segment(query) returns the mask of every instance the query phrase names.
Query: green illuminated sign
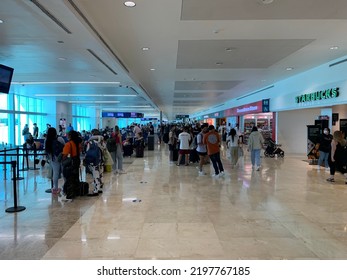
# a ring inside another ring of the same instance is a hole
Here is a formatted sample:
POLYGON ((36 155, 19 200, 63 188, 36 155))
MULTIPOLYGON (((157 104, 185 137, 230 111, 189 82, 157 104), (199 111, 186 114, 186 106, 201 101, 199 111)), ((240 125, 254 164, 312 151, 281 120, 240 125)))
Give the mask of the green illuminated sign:
POLYGON ((337 87, 338 88, 334 88, 322 91, 312 92, 314 93, 305 94, 298 96, 295 97, 295 102, 297 103, 301 103, 310 102, 328 99, 337 98, 339 95, 339 88, 337 87))

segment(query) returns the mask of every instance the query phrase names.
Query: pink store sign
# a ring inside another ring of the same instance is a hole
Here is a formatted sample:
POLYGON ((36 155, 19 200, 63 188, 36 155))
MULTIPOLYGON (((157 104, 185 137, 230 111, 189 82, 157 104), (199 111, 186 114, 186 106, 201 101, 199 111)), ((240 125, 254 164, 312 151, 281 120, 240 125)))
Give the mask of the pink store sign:
POLYGON ((224 115, 225 117, 232 116, 245 115, 249 114, 262 113, 262 101, 260 101, 253 103, 244 105, 239 107, 231 108, 224 111, 224 115))

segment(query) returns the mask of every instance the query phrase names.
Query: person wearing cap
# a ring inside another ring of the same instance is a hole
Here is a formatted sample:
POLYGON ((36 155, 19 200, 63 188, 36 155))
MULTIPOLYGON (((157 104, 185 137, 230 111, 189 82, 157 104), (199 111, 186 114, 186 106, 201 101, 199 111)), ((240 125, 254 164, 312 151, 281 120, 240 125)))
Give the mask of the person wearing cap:
POLYGON ((224 174, 224 169, 220 156, 220 149, 221 139, 219 134, 215 129, 214 125, 209 125, 208 129, 209 131, 205 134, 203 138, 203 142, 207 147, 207 152, 212 162, 215 172, 216 173, 212 175, 215 177, 223 176, 224 174))

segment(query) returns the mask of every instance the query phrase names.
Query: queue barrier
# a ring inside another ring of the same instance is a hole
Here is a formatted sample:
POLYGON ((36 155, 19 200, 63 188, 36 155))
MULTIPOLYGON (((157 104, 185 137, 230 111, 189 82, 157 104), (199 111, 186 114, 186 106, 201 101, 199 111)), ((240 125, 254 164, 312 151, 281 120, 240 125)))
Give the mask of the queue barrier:
POLYGON ((13 175, 13 186, 14 202, 14 206, 6 209, 5 211, 9 213, 12 213, 24 211, 27 208, 23 206, 18 206, 17 201, 17 185, 16 180, 17 182, 16 176, 17 176, 16 172, 17 168, 17 161, 13 161, 9 162, 3 161, 4 162, 0 162, 0 164, 2 164, 6 165, 11 164, 12 171, 13 175))
MULTIPOLYGON (((43 149, 36 149, 36 146, 32 149, 25 148, 17 146, 16 148, 9 148, 11 149, 4 148, 4 149, 0 151, 0 156, 4 156, 4 161, 2 162, 7 162, 8 157, 16 157, 16 162, 19 163, 19 159, 20 155, 23 159, 22 160, 22 169, 19 169, 19 164, 16 164, 16 180, 21 180, 25 178, 19 176, 19 171, 38 170, 39 168, 35 166, 40 162, 36 159, 38 155, 42 156, 46 154, 43 149), (33 167, 29 167, 29 156, 34 156, 34 165, 33 167), (43 153, 38 154, 38 151, 40 151, 43 153), (26 161, 26 168, 24 167, 25 163, 26 161), (31 151, 34 153, 29 153, 31 151)), ((5 181, 7 179, 6 170, 7 172, 6 165, 5 163, 4 166, 3 170, 5 171, 4 176, 5 181)), ((14 178, 11 179, 14 180, 14 178)))

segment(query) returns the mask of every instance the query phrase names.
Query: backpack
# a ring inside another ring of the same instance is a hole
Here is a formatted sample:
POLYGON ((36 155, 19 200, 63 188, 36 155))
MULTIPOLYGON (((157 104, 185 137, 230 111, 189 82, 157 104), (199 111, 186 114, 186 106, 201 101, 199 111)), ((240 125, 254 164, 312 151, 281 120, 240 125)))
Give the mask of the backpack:
POLYGON ((53 153, 52 153, 54 158, 55 157, 59 158, 59 157, 62 153, 63 149, 65 145, 61 143, 61 142, 56 139, 54 139, 52 144, 53 146, 53 150, 52 148, 53 153))
POLYGON ((85 160, 85 164, 88 165, 92 165, 96 166, 100 164, 102 160, 102 152, 97 142, 92 140, 92 141, 89 142, 89 148, 86 153, 85 160))
POLYGON ((111 152, 116 152, 117 150, 117 146, 116 139, 113 137, 111 137, 107 139, 106 146, 108 151, 111 152))

